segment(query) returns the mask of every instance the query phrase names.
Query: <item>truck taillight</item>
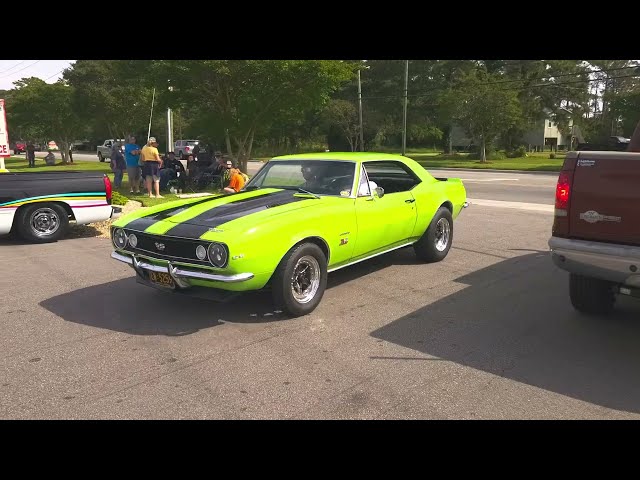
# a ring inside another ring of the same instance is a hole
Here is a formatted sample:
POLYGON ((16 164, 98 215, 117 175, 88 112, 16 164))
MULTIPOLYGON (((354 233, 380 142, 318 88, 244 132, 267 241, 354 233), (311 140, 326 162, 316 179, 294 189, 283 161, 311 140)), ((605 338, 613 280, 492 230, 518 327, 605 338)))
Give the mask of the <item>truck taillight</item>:
POLYGON ((112 185, 110 180, 108 176, 104 175, 103 179, 105 187, 107 203, 111 205, 112 197, 112 185))
POLYGON ((568 207, 571 195, 572 182, 573 178, 573 172, 566 171, 562 171, 559 175, 556 188, 555 205, 555 216, 567 216, 568 207))

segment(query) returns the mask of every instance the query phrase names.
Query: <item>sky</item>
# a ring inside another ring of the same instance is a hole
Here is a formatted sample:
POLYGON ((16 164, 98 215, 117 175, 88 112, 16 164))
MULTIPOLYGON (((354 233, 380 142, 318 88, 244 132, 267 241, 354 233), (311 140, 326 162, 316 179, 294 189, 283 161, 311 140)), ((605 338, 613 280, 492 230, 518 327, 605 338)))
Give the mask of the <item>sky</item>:
POLYGON ((53 83, 62 76, 62 71, 71 65, 76 60, 32 60, 0 60, 0 90, 8 90, 14 88, 13 82, 22 78, 29 77, 37 77, 42 79, 49 83, 53 83))

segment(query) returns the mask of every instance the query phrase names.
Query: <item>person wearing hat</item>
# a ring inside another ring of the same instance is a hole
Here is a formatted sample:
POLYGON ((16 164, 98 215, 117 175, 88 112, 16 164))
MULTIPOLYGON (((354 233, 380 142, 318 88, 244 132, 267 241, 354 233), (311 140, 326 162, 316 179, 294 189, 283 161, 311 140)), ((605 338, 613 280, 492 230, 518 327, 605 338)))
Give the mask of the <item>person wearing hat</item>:
POLYGON ((152 184, 155 186, 155 198, 163 198, 159 192, 159 188, 160 176, 159 172, 162 164, 162 160, 157 149, 158 143, 155 137, 150 137, 147 144, 142 149, 140 154, 143 165, 142 169, 145 179, 149 197, 153 198, 153 193, 152 184))

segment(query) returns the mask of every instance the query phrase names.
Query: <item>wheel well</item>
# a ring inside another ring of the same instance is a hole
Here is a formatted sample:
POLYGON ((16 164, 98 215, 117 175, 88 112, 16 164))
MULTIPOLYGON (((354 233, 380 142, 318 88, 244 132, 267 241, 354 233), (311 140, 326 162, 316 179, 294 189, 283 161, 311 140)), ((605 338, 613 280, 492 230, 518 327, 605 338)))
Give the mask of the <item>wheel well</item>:
POLYGON ((451 202, 450 201, 446 201, 439 207, 444 207, 448 209, 452 214, 453 212, 453 206, 451 202))
POLYGON ((329 258, 330 254, 328 245, 327 245, 326 241, 319 237, 308 237, 301 240, 291 247, 292 248, 303 243, 313 243, 320 247, 327 259, 327 263, 329 262, 329 258))
POLYGON ((42 204, 56 204, 62 206, 69 216, 71 220, 75 220, 71 207, 67 204, 63 202, 54 202, 33 202, 22 205, 17 209, 13 218, 12 231, 18 218, 20 213, 26 208, 37 203, 42 204))
MULTIPOLYGON (((290 250, 303 243, 313 243, 317 245, 321 249, 325 255, 327 259, 327 265, 330 257, 330 253, 328 245, 325 240, 319 237, 311 236, 313 237, 307 237, 299 241, 290 248, 285 254, 286 255, 290 250)), ((270 287, 271 283, 273 277, 270 277, 265 286, 266 287, 270 287)))

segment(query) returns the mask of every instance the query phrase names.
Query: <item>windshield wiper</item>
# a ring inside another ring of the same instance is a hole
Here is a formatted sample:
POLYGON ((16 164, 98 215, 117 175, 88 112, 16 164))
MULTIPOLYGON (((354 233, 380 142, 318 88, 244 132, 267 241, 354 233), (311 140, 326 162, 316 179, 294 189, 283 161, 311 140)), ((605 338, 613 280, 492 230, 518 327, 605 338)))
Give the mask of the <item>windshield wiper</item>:
POLYGON ((270 186, 267 188, 272 188, 290 190, 297 190, 298 192, 310 195, 317 199, 320 199, 321 197, 314 193, 306 190, 300 187, 290 186, 270 186))

